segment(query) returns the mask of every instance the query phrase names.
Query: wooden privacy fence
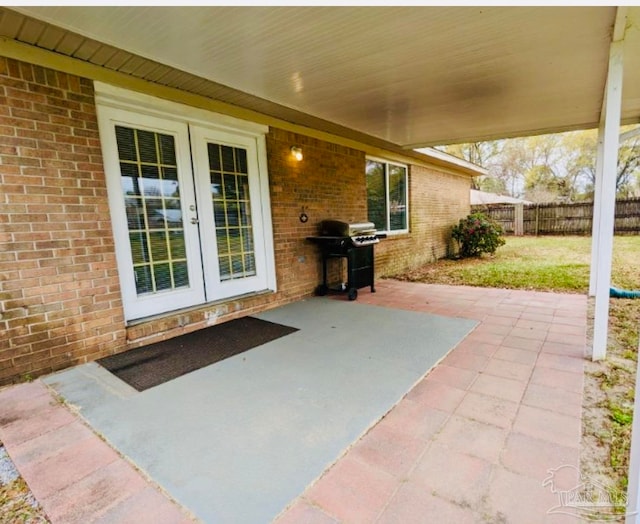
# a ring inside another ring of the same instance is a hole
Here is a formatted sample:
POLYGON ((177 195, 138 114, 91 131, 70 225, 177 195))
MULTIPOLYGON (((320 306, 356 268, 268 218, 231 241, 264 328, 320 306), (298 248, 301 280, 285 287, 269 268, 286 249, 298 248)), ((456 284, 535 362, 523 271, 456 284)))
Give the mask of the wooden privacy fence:
MULTIPOLYGON (((471 206, 472 212, 482 212, 492 219, 499 223, 507 234, 526 235, 590 235, 592 231, 593 202, 579 202, 576 203, 518 204, 496 204, 471 206)), ((640 234, 640 198, 631 198, 616 200, 615 223, 614 230, 616 234, 640 234)))

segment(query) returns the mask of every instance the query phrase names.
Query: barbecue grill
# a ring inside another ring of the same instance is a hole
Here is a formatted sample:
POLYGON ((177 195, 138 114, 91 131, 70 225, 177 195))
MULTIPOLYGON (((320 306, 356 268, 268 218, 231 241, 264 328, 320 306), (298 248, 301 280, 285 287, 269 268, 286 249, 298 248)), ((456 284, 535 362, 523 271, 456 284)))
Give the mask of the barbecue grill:
POLYGON ((315 291, 316 295, 323 296, 330 292, 346 292, 349 300, 356 300, 359 288, 370 286, 371 292, 375 292, 374 279, 374 245, 387 235, 377 233, 374 224, 370 222, 360 223, 349 223, 337 220, 323 220, 319 225, 319 235, 306 238, 319 246, 323 265, 323 282, 317 286, 315 291), (331 286, 327 281, 327 262, 331 259, 346 259, 347 263, 347 282, 331 286))

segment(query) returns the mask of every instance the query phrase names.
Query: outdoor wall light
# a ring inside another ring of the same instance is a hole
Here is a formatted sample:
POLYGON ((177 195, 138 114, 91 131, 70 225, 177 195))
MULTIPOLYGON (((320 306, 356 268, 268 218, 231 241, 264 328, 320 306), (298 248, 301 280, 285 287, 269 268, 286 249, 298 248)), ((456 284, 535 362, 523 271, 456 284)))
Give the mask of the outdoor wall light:
POLYGON ((297 161, 301 161, 303 158, 302 148, 295 146, 291 146, 291 152, 293 156, 297 161))

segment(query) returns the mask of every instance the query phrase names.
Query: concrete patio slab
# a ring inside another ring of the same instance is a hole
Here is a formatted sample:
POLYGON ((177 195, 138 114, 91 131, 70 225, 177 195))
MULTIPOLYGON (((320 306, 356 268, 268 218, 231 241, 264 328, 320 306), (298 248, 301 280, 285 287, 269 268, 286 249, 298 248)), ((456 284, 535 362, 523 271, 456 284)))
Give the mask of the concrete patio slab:
POLYGON ((303 301, 257 315, 261 319, 296 327, 298 331, 241 354, 137 394, 110 383, 93 364, 47 377, 44 381, 72 404, 100 435, 155 480, 167 492, 205 522, 268 523, 388 411, 434 366, 476 326, 477 322, 363 304, 341 302, 326 298, 303 301))

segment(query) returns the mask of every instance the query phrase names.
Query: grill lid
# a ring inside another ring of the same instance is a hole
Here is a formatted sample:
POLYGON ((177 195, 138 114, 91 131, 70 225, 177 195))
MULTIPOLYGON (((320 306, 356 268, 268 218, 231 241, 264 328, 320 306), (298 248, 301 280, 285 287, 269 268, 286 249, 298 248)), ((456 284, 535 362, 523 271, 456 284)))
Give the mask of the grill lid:
POLYGON ((376 231, 375 224, 371 222, 355 223, 350 223, 337 220, 324 220, 320 222, 319 231, 321 235, 332 236, 346 236, 351 237, 360 235, 375 235, 376 231))

